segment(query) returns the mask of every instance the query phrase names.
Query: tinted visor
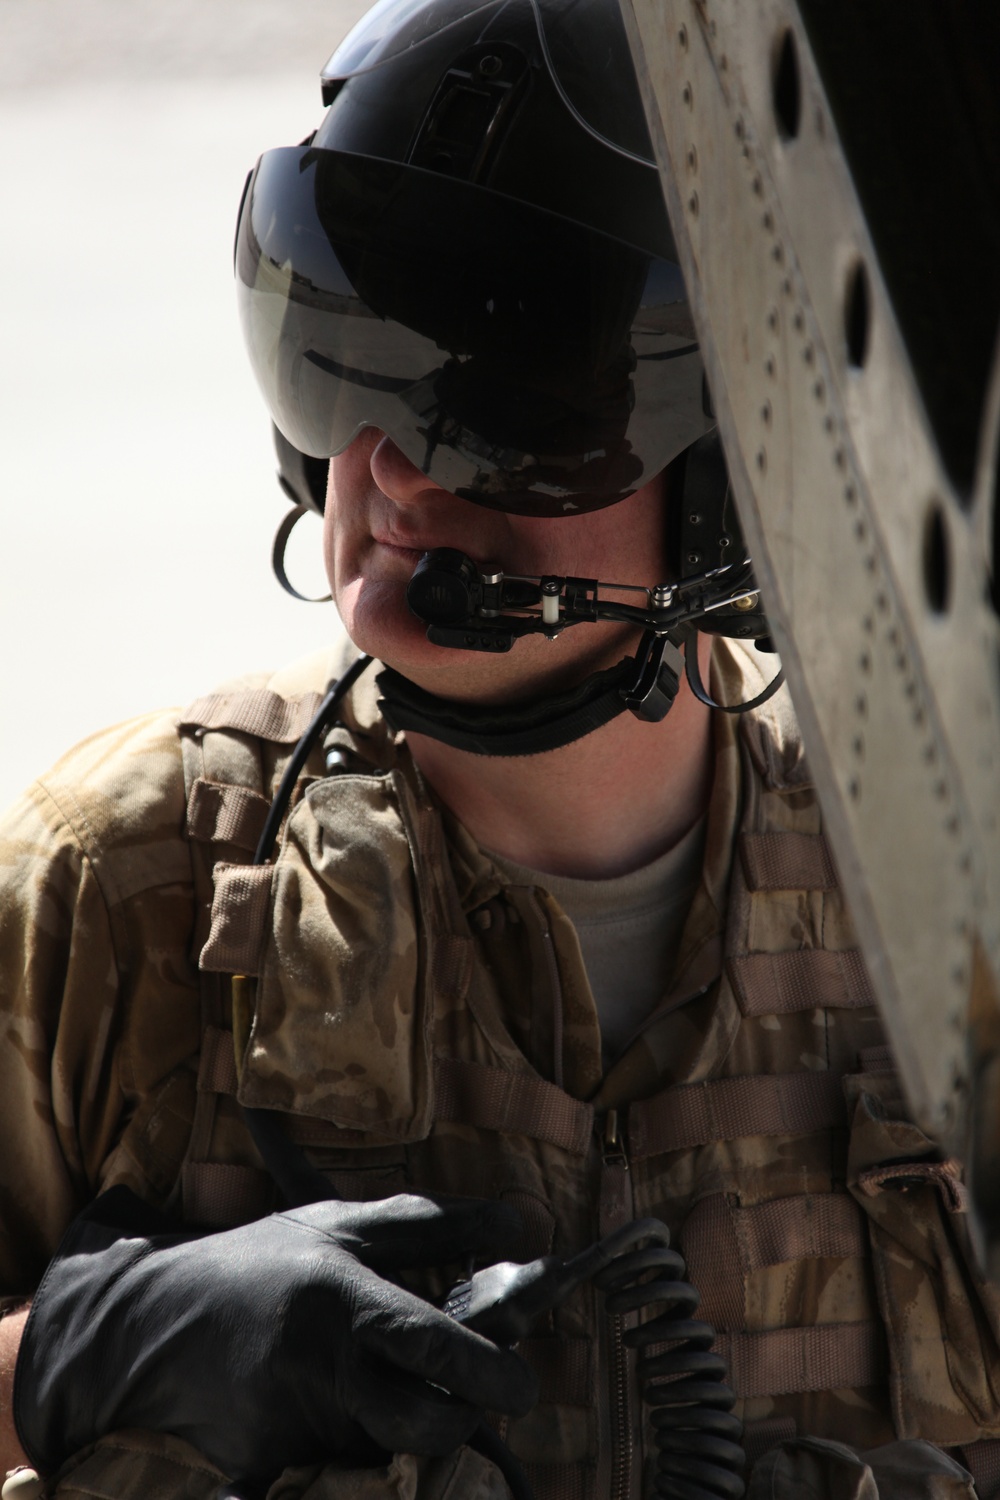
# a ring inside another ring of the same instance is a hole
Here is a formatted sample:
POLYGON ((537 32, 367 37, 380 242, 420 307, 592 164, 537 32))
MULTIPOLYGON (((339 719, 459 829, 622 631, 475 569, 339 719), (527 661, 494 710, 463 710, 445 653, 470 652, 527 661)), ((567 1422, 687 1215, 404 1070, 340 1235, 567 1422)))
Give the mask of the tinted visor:
POLYGON ((319 458, 337 454, 365 427, 378 427, 435 483, 464 498, 513 512, 553 516, 611 504, 636 490, 713 424, 703 411, 701 364, 679 269, 676 264, 487 189, 406 165, 315 148, 285 148, 262 156, 245 196, 237 237, 237 279, 242 322, 253 366, 275 422, 294 447, 319 458))

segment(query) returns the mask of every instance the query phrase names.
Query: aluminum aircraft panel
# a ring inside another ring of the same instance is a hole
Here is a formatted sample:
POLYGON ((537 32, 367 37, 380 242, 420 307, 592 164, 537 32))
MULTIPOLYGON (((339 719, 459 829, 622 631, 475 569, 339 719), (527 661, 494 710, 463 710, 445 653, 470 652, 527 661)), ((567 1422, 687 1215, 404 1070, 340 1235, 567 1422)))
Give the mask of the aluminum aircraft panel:
POLYGON ((828 833, 911 1106, 924 1129, 969 1166, 987 1240, 1000 1241, 1000 626, 997 611, 997 451, 1000 434, 1000 111, 993 82, 1000 59, 1000 7, 971 1, 913 0, 904 10, 858 0, 622 0, 739 509, 818 785, 828 833))

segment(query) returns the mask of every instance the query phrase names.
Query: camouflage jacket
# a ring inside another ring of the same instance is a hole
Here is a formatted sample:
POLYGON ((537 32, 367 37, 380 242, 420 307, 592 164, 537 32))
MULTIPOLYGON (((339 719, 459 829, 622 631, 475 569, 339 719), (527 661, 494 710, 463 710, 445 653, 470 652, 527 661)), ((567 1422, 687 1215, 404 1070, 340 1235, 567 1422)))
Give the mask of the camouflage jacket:
MULTIPOLYGON (((867 1450, 901 1437, 957 1447, 1000 1435, 1000 1357, 996 1300, 970 1267, 960 1174, 908 1120, 828 850, 787 697, 739 719, 717 714, 716 768, 703 873, 665 998, 613 1068, 603 1075, 598 1021, 573 928, 545 890, 511 886, 424 787, 403 741, 384 730, 369 672, 302 776, 276 861, 260 871, 247 868, 277 780, 334 664, 316 659, 271 678, 245 679, 177 714, 148 717, 86 741, 31 788, 5 825, 0 920, 3 1158, 0 1295, 31 1291, 72 1215, 96 1192, 121 1181, 194 1223, 225 1226, 269 1211, 275 1195, 241 1118, 240 1102, 285 1112, 287 1131, 346 1198, 378 1198, 407 1187, 510 1199, 525 1219, 523 1254, 571 1254, 614 1225, 645 1214, 665 1219, 682 1249, 738 1391, 751 1459, 805 1434, 867 1450)), ((650 1434, 633 1364, 596 1291, 577 1294, 521 1347, 542 1380, 539 1406, 504 1432, 543 1500, 636 1500, 650 1492, 650 1434)), ((124 1432, 75 1457, 51 1490, 63 1497, 215 1497, 224 1478, 176 1438, 124 1432)), ((488 1462, 465 1450, 432 1464, 399 1455, 388 1470, 289 1472, 275 1483, 271 1500, 442 1500, 507 1494, 488 1462)), ((715 691, 734 702, 759 690, 759 669, 744 650, 720 642, 713 666, 715 691)))

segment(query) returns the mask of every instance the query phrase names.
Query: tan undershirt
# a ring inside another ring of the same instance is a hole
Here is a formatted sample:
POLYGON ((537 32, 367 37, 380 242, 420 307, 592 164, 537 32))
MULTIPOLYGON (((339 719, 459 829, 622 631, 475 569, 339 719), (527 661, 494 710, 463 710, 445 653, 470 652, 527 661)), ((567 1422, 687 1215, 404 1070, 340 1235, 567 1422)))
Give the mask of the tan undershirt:
POLYGON ((700 878, 707 825, 703 817, 677 845, 649 865, 624 876, 599 880, 577 879, 532 870, 492 853, 490 857, 501 873, 514 884, 540 886, 548 891, 575 925, 600 1022, 605 1066, 617 1058, 650 1012, 662 998, 672 977, 683 927, 700 878))

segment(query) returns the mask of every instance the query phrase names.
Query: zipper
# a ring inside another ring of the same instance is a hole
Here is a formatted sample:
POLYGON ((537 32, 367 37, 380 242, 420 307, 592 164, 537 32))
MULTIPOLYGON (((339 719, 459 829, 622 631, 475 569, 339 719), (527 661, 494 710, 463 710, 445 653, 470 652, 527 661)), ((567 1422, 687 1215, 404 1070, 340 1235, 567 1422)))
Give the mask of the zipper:
MULTIPOLYGON (((630 1500, 633 1486, 633 1408, 630 1352, 624 1342, 626 1319, 621 1315, 606 1316, 608 1344, 608 1434, 611 1446, 608 1494, 611 1500, 630 1500)), ((605 1117, 602 1144, 602 1176, 601 1235, 634 1218, 626 1141, 617 1110, 609 1109, 605 1117)))

